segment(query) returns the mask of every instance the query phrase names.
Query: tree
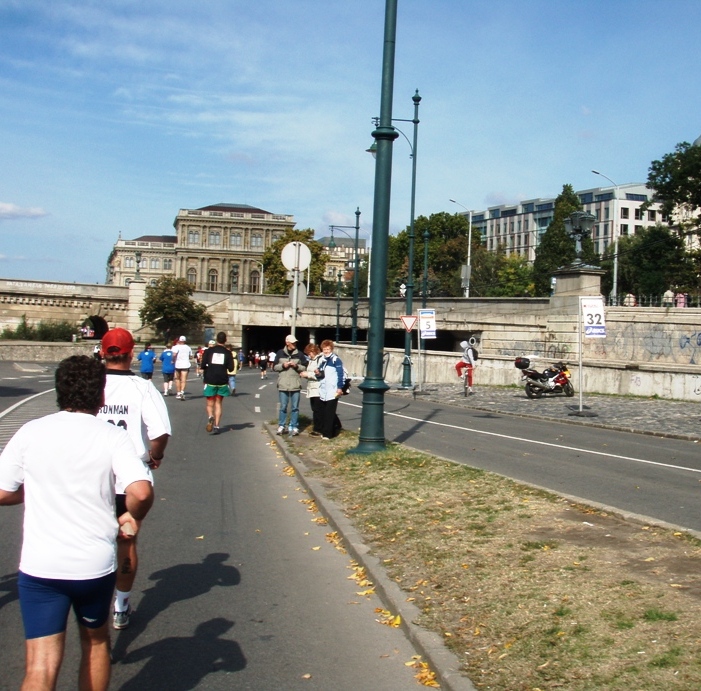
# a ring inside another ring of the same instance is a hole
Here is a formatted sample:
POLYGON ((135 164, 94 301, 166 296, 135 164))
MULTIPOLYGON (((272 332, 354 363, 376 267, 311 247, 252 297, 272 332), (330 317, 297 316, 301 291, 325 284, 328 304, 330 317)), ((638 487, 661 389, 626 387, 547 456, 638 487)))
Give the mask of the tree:
POLYGON ((663 213, 669 217, 674 213, 678 221, 691 227, 698 228, 701 221, 701 144, 678 143, 674 152, 666 154, 662 159, 653 161, 649 168, 647 184, 654 192, 652 199, 647 204, 658 201, 662 206, 663 213))
MULTIPOLYGON (((428 229, 428 266, 432 285, 430 292, 433 297, 456 297, 462 295, 460 271, 462 265, 466 263, 468 238, 468 220, 464 215, 441 212, 428 217, 420 216, 415 219, 414 263, 413 270, 415 296, 420 293, 424 267, 424 232, 428 229)), ((388 294, 396 294, 396 286, 408 279, 409 228, 394 236, 390 236, 388 246, 388 261, 387 284, 388 294)), ((479 234, 473 234, 473 247, 480 242, 479 234)))
MULTIPOLYGON (((537 296, 546 296, 550 294, 551 278, 557 269, 571 264, 576 257, 575 240, 566 232, 564 222, 573 212, 581 210, 581 203, 571 184, 565 184, 560 194, 555 201, 553 218, 542 238, 536 250, 536 256, 533 266, 535 290, 537 296)), ((584 238, 582 242, 582 258, 585 264, 599 263, 591 238, 584 238)))
POLYGON ((265 276, 266 292, 270 294, 285 295, 292 289, 292 281, 287 279, 287 270, 282 263, 281 254, 284 247, 291 242, 302 242, 310 249, 311 259, 308 292, 313 294, 316 288, 323 284, 326 264, 328 257, 322 244, 313 239, 314 229, 298 230, 290 228, 276 241, 270 245, 263 255, 263 261, 265 276))
POLYGON ((533 269, 526 257, 515 254, 507 256, 502 256, 500 264, 497 269, 497 282, 495 287, 489 292, 488 297, 521 297, 535 295, 535 286, 533 278, 533 269))
POLYGON ((212 319, 205 306, 195 301, 191 298, 195 288, 184 279, 176 278, 171 275, 165 275, 156 280, 156 284, 147 286, 144 303, 138 314, 143 323, 152 326, 157 333, 162 335, 164 342, 169 342, 177 335, 195 335, 199 336, 199 332, 204 324, 211 323, 212 319))
POLYGON ((671 287, 684 292, 697 289, 693 260, 685 251, 683 239, 660 224, 642 229, 636 235, 619 238, 619 289, 621 293, 629 292, 641 296, 659 296, 671 287))

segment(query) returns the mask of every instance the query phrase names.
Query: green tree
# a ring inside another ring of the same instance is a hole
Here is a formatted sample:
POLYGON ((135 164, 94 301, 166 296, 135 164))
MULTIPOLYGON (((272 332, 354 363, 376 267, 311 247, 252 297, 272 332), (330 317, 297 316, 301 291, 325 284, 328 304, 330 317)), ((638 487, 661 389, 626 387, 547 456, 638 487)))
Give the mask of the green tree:
POLYGON ((687 142, 678 143, 674 152, 666 154, 662 159, 653 161, 649 167, 647 184, 654 192, 652 199, 647 204, 658 201, 662 206, 663 212, 670 217, 674 211, 678 221, 693 228, 698 228, 701 220, 701 145, 692 145, 687 142))
MULTIPOLYGON (((636 295, 658 297, 670 287, 686 292, 696 289, 696 279, 693 259, 685 251, 683 239, 666 227, 658 224, 643 229, 634 235, 620 238, 619 243, 619 293, 631 292, 636 295)), ((608 289, 608 284, 604 284, 604 289, 608 289)))
POLYGON ((199 332, 204 324, 210 324, 212 319, 205 306, 191 298, 195 288, 184 279, 176 278, 171 275, 164 275, 157 280, 155 285, 147 285, 144 303, 138 314, 143 323, 149 325, 167 342, 176 336, 182 334, 199 337, 199 332))
MULTIPOLYGON (((565 184, 560 194, 555 201, 553 218, 542 238, 536 250, 536 255, 533 268, 535 290, 537 296, 546 296, 550 294, 551 286, 551 278, 557 269, 571 264, 576 257, 575 240, 566 232, 564 222, 573 212, 581 210, 581 203, 571 184, 565 184)), ((591 238, 584 238, 582 244, 582 258, 585 264, 599 263, 591 238)))
MULTIPOLYGON (((324 285, 325 268, 328 257, 324 250, 323 245, 313 239, 314 229, 298 230, 290 228, 276 241, 270 245, 263 255, 263 261, 265 276, 266 292, 270 294, 284 295, 289 293, 292 287, 292 281, 287 279, 287 270, 282 263, 281 254, 284 247, 291 242, 301 242, 308 246, 311 253, 311 259, 308 292, 312 294, 319 292, 319 287, 324 285)), ((332 292, 335 296, 335 286, 332 292)))
POLYGON ((502 256, 497 271, 497 279, 496 286, 489 292, 488 297, 521 297, 535 295, 535 286, 533 278, 533 269, 526 257, 515 254, 507 256, 502 256))
MULTIPOLYGON (((462 295, 460 270, 462 265, 466 263, 468 239, 468 220, 464 215, 441 212, 428 217, 420 216, 415 219, 414 265, 413 270, 415 296, 420 293, 424 267, 424 233, 428 229, 428 264, 432 287, 428 290, 433 297, 456 297, 462 295)), ((388 294, 396 295, 398 285, 408 280, 409 228, 394 236, 390 236, 388 246, 388 265, 387 282, 388 294)), ((473 248, 480 245, 479 234, 475 233, 473 237, 473 248)))

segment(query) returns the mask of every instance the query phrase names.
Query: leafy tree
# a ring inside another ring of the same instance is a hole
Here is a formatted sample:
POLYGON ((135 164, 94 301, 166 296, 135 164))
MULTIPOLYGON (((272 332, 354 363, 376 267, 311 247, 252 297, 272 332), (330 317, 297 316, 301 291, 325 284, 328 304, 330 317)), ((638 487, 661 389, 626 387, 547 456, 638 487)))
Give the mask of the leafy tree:
POLYGON ((195 301, 191 298, 195 288, 185 280, 171 275, 164 275, 157 280, 156 284, 147 286, 144 303, 138 314, 143 323, 152 326, 158 334, 163 336, 164 342, 169 342, 174 336, 183 334, 193 335, 200 331, 203 325, 211 323, 212 319, 205 306, 195 301))
POLYGON ((521 297, 535 295, 535 285, 533 279, 533 269, 526 257, 515 254, 511 255, 499 257, 501 260, 497 268, 497 283, 489 293, 489 297, 521 297))
MULTIPOLYGON (((553 217, 536 250, 536 255, 533 267, 536 296, 546 296, 550 294, 550 283, 552 275, 557 269, 571 264, 576 258, 575 240, 566 232, 564 222, 573 212, 581 210, 580 199, 570 184, 565 184, 560 195, 556 198, 553 217)), ((598 259, 591 238, 584 238, 582 244, 582 258, 585 264, 597 263, 598 259)))
POLYGON ((670 218, 675 211, 677 220, 697 229, 701 220, 701 145, 692 145, 686 142, 677 144, 674 152, 666 154, 662 159, 653 161, 649 167, 647 184, 654 192, 652 199, 647 205, 653 202, 661 203, 663 211, 670 218))
MULTIPOLYGON (((466 263, 468 238, 468 220, 463 215, 440 212, 429 217, 421 216, 415 219, 414 265, 413 270, 415 296, 421 292, 424 267, 424 232, 428 229, 428 256, 429 278, 432 285, 428 292, 434 297, 462 296, 460 272, 461 266, 466 263)), ((407 280, 408 274, 409 231, 408 227, 396 236, 390 236, 388 247, 388 273, 387 278, 388 294, 396 294, 396 286, 407 280)), ((473 248, 479 245, 480 239, 478 233, 473 233, 473 248)))
MULTIPOLYGON (((287 270, 282 263, 281 254, 284 247, 291 242, 301 242, 308 246, 311 253, 310 272, 308 290, 310 294, 318 291, 318 286, 322 286, 323 293, 325 266, 328 258, 322 244, 313 239, 314 229, 298 230, 290 228, 276 241, 270 245, 263 255, 263 261, 265 276, 266 292, 270 294, 284 295, 289 293, 292 287, 292 281, 287 279, 287 270)), ((334 296, 336 290, 334 285, 333 292, 334 296)))
MULTIPOLYGON (((631 292, 636 295, 644 295, 659 296, 671 287, 684 291, 696 290, 696 276, 692 257, 685 252, 683 239, 666 227, 658 224, 643 229, 634 235, 619 238, 619 272, 618 289, 620 293, 631 292)), ((604 284, 604 289, 609 289, 608 284, 604 284)))

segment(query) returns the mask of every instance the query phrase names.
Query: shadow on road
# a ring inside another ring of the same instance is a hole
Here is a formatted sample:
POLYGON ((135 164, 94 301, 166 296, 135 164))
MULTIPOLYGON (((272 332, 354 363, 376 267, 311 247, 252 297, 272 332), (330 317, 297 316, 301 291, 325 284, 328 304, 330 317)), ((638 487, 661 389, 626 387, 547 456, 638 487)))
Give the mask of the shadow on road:
POLYGON ((224 553, 213 553, 206 556, 200 564, 178 564, 156 572, 149 576, 149 580, 158 582, 145 591, 142 599, 131 620, 129 628, 122 630, 117 637, 112 652, 113 662, 120 662, 125 655, 126 651, 141 633, 146 630, 150 622, 176 602, 193 598, 206 594, 215 586, 228 587, 238 585, 240 581, 240 573, 237 568, 224 564, 229 555, 224 553))
POLYGON ((144 667, 131 679, 120 687, 121 691, 141 691, 145 689, 168 689, 168 691, 182 691, 198 688, 207 675, 218 671, 235 672, 245 668, 246 660, 238 643, 220 638, 235 624, 231 621, 220 617, 198 624, 193 637, 171 637, 165 638, 132 651, 121 660, 122 665, 148 660, 144 667))
POLYGON ((0 595, 0 609, 18 599, 18 589, 17 585, 18 577, 18 572, 5 575, 0 577, 0 593, 4 593, 0 595))

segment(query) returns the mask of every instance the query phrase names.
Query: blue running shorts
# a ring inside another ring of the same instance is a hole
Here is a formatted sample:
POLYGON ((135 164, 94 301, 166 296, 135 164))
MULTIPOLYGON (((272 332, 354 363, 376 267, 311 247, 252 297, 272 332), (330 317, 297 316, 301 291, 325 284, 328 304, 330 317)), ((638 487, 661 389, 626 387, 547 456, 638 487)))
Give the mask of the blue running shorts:
POLYGON ((70 580, 39 578, 27 575, 20 571, 18 581, 20 604, 26 639, 40 638, 65 632, 70 609, 73 608, 79 625, 93 629, 100 628, 107 621, 111 608, 111 602, 116 580, 116 572, 95 579, 83 580, 70 580))

